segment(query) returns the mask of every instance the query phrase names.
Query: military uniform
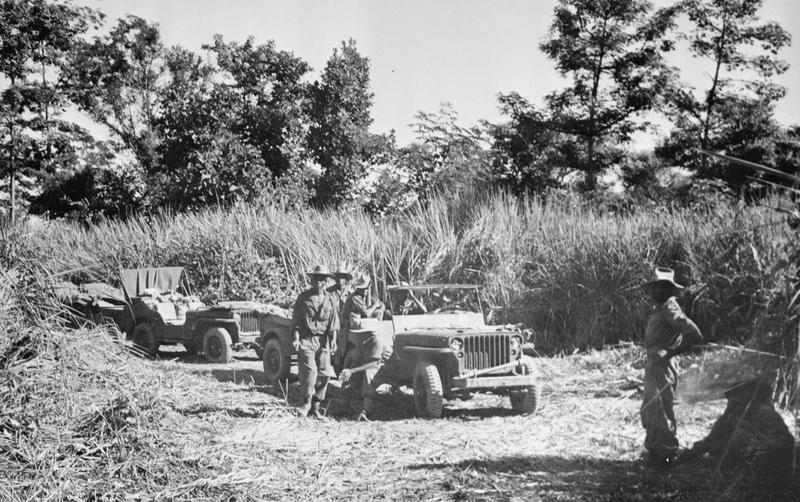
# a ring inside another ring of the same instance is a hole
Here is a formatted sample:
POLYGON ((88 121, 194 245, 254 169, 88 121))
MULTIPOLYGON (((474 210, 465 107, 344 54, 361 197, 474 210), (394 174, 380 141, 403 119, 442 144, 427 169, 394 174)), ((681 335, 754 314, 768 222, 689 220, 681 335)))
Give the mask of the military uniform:
POLYGON ((334 297, 327 293, 320 295, 313 289, 304 292, 299 295, 293 309, 293 322, 300 336, 300 347, 298 351, 298 374, 300 382, 301 391, 304 397, 304 402, 321 402, 325 397, 329 378, 336 377, 331 364, 330 339, 339 329, 338 306, 334 297))
POLYGON ((672 296, 656 309, 649 319, 645 333, 645 346, 647 353, 647 360, 645 368, 643 400, 640 413, 643 426, 646 430, 645 447, 656 460, 670 462, 676 458, 679 445, 676 433, 676 421, 673 408, 678 375, 677 364, 671 357, 664 357, 664 352, 673 353, 682 347, 702 341, 702 336, 697 326, 687 318, 678 304, 676 298, 672 296))

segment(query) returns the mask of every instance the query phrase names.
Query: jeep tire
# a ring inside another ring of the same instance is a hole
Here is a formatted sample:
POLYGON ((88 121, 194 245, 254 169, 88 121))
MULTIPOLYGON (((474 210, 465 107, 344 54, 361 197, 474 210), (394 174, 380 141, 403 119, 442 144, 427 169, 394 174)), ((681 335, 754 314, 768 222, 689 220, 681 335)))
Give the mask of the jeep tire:
POLYGON ((438 418, 442 416, 443 402, 443 388, 441 378, 438 369, 435 364, 427 362, 421 362, 416 366, 413 378, 413 391, 414 405, 416 413, 419 417, 438 418))
POLYGON ((263 365, 265 376, 268 382, 273 383, 282 381, 288 378, 290 371, 290 359, 280 340, 277 336, 272 336, 266 340, 263 350, 263 365))
POLYGON ((159 349, 159 343, 156 339, 152 328, 148 322, 144 321, 136 324, 131 333, 131 338, 134 345, 138 347, 141 352, 148 357, 156 357, 159 349))
MULTIPOLYGON (((513 390, 509 394, 511 405, 514 412, 524 415, 533 414, 540 406, 542 402, 541 386, 537 385, 533 385, 525 388, 513 390)), ((527 356, 523 356, 522 363, 522 373, 525 375, 536 375, 535 363, 533 359, 527 356)))
POLYGON ((213 363, 226 363, 231 361, 232 357, 232 341, 228 331, 220 327, 213 327, 205 331, 202 340, 203 351, 205 359, 213 363))

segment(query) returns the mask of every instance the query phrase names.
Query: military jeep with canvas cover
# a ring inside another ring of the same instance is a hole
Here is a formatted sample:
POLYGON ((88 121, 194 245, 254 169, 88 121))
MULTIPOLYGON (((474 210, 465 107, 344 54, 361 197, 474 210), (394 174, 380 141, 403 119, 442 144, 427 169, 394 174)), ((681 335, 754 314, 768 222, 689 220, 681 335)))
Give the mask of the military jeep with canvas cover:
POLYGON ((130 314, 127 325, 122 327, 132 341, 150 355, 156 355, 160 345, 182 344, 190 354, 202 353, 208 361, 218 363, 230 362, 234 345, 258 348, 259 330, 259 320, 262 315, 262 305, 252 302, 222 302, 212 306, 206 306, 192 295, 183 267, 162 267, 124 270, 120 272, 122 287, 130 314))

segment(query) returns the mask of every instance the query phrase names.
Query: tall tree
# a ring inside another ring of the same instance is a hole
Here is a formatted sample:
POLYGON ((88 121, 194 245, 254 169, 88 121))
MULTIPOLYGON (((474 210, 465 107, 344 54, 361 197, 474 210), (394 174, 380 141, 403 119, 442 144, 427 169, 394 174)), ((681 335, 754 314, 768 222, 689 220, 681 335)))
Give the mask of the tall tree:
POLYGON ((159 140, 155 125, 162 112, 161 91, 166 71, 164 56, 165 52, 158 26, 136 16, 128 16, 118 21, 108 35, 95 37, 93 41, 85 43, 76 53, 71 62, 69 75, 73 100, 95 120, 104 125, 131 150, 148 175, 158 162, 157 151, 159 140))
POLYGON ((670 94, 676 128, 659 153, 670 159, 699 170, 701 175, 725 178, 737 185, 743 181, 743 176, 731 178, 722 170, 720 165, 694 153, 691 146, 707 149, 724 149, 731 153, 756 162, 768 161, 767 151, 772 149, 768 144, 777 132, 778 126, 773 119, 774 103, 785 95, 785 89, 771 80, 788 69, 788 64, 777 57, 779 51, 790 44, 791 36, 776 22, 761 23, 758 14, 764 0, 685 0, 678 5, 687 15, 692 26, 687 36, 692 55, 708 65, 709 79, 705 90, 699 91, 683 83, 672 87, 670 94))
POLYGON ((217 34, 213 44, 203 47, 216 56, 219 74, 218 82, 214 91, 217 100, 229 107, 230 127, 243 141, 259 150, 264 162, 273 176, 279 177, 301 161, 305 130, 304 104, 307 94, 307 85, 301 80, 311 69, 307 63, 290 52, 278 50, 272 40, 257 46, 252 37, 241 43, 232 42, 227 43, 217 34))
POLYGON ((16 182, 20 174, 37 176, 74 161, 73 141, 87 139, 82 128, 60 118, 67 105, 64 71, 69 57, 75 49, 82 35, 97 24, 102 17, 95 10, 83 7, 76 7, 70 3, 41 0, 2 0, 0 6, 0 119, 2 149, 5 155, 0 156, 0 173, 9 178, 10 215, 13 220, 16 204, 16 182))
POLYGON ((450 103, 442 103, 438 112, 418 112, 412 125, 416 136, 414 144, 402 149, 399 154, 399 164, 407 170, 410 176, 410 188, 416 192, 420 199, 425 200, 429 193, 439 193, 457 190, 459 188, 487 182, 489 177, 489 157, 488 140, 480 127, 465 127, 458 124, 458 115, 450 103))
POLYGON ((370 90, 369 60, 358 52, 355 41, 351 39, 333 52, 324 69, 320 78, 311 88, 310 117, 311 121, 308 136, 308 142, 310 153, 322 169, 317 188, 317 203, 321 205, 337 205, 350 200, 353 186, 365 174, 366 164, 374 153, 371 148, 377 144, 368 131, 372 119, 370 114, 373 96, 370 90))
POLYGON ((578 168, 585 173, 585 187, 592 190, 596 185, 597 175, 610 163, 603 153, 603 146, 609 141, 626 142, 634 131, 645 128, 645 123, 636 120, 641 113, 651 109, 659 98, 660 91, 672 77, 671 69, 665 64, 662 53, 673 48, 673 43, 666 35, 673 26, 674 8, 663 9, 654 13, 650 2, 643 0, 560 0, 555 10, 549 38, 540 45, 541 50, 554 61, 559 72, 572 81, 569 88, 549 94, 546 99, 549 127, 554 130, 580 138, 584 147, 578 168))
POLYGON ((553 187, 558 186, 562 178, 581 162, 581 154, 579 145, 565 134, 552 129, 545 112, 537 108, 517 93, 499 95, 500 112, 509 119, 506 123, 488 125, 492 144, 492 174, 496 183, 517 193, 542 193, 553 187))

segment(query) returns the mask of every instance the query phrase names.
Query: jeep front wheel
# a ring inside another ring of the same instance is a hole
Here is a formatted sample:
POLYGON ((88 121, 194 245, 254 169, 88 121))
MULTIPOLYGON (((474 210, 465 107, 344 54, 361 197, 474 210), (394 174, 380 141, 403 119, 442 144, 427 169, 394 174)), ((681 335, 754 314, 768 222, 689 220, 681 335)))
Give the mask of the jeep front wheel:
POLYGON ((524 415, 534 414, 541 401, 541 390, 539 386, 535 385, 519 390, 515 390, 510 392, 509 396, 512 408, 514 412, 524 415))
POLYGON ((149 357, 155 357, 158 353, 159 347, 159 343, 156 339, 152 327, 146 322, 141 322, 133 328, 131 337, 132 341, 141 351, 145 355, 149 357))
POLYGON ((203 336, 203 350, 204 356, 209 362, 216 363, 226 363, 231 361, 232 357, 232 341, 229 333, 224 328, 216 327, 207 330, 203 336))
POLYGON ((416 367, 413 380, 413 390, 415 410, 419 417, 438 418, 442 416, 443 402, 443 388, 441 378, 436 365, 429 363, 421 362, 416 367))
POLYGON ((263 366, 266 379, 272 383, 282 381, 288 378, 290 371, 290 360, 284 349, 280 339, 276 337, 273 337, 268 339, 264 346, 263 353, 263 366))
MULTIPOLYGON (((542 403, 541 387, 537 384, 517 390, 511 391, 509 395, 512 408, 515 412, 524 415, 533 414, 542 403)), ((536 370, 534 359, 528 356, 523 356, 521 363, 522 367, 522 374, 527 376, 536 375, 536 370)))

